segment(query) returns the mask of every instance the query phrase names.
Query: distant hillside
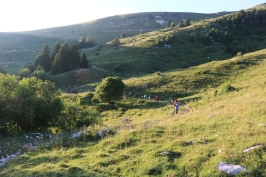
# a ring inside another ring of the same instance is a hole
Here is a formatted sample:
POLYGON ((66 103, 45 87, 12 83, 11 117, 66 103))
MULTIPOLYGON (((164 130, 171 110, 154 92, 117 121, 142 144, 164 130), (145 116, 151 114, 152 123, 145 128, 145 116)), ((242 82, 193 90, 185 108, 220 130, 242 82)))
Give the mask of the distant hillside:
POLYGON ((215 18, 232 12, 220 12, 209 14, 196 13, 182 12, 147 12, 145 13, 141 13, 118 15, 104 18, 73 25, 65 26, 61 27, 44 29, 32 31, 25 32, 22 34, 28 34, 40 36, 60 38, 68 40, 78 40, 82 35, 93 37, 97 43, 105 43, 109 41, 115 37, 119 37, 123 31, 127 36, 132 36, 140 33, 140 31, 146 32, 165 28, 166 24, 169 20, 177 25, 181 20, 190 19, 192 23, 198 21, 211 18, 215 18))
POLYGON ((141 30, 144 33, 165 28, 168 21, 169 20, 177 25, 180 20, 190 19, 192 23, 202 20, 222 16, 231 12, 222 12, 210 14, 189 13, 183 12, 151 12, 149 13, 142 13, 118 15, 112 17, 108 17, 87 22, 80 24, 59 27, 32 31, 12 33, 0 33, 0 64, 10 73, 15 74, 26 65, 33 63, 36 55, 40 52, 44 44, 48 44, 51 52, 56 42, 59 41, 62 43, 66 41, 71 44, 77 42, 81 36, 94 38, 96 43, 100 44, 108 42, 115 38, 120 38, 121 34, 125 32, 125 37, 131 37, 140 34, 141 30))
POLYGON ((248 10, 257 9, 265 9, 266 7, 266 3, 261 3, 263 4, 259 4, 253 7, 248 9, 248 10))

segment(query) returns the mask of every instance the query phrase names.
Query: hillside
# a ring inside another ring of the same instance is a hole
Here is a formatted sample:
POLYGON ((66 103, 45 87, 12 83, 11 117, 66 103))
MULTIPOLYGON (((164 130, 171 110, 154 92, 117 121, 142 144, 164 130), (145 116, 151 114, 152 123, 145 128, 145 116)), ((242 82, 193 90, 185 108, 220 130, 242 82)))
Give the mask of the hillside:
POLYGON ((79 24, 66 26, 32 31, 12 33, 0 33, 0 64, 4 67, 8 73, 17 74, 18 70, 22 68, 29 63, 33 63, 38 52, 40 52, 44 44, 48 44, 49 48, 52 49, 58 40, 62 43, 66 41, 71 44, 73 44, 79 40, 79 38, 83 36, 88 37, 88 36, 93 37, 98 44, 104 44, 115 38, 120 38, 121 34, 125 33, 126 37, 134 36, 141 33, 140 31, 146 32, 165 28, 167 20, 170 20, 177 25, 181 19, 191 18, 189 19, 194 22, 204 19, 221 16, 231 12, 223 12, 212 14, 202 14, 179 12, 167 12, 163 13, 157 12, 153 13, 143 13, 119 15, 82 23, 83 24, 79 24))
MULTIPOLYGON (((56 127, 51 127, 45 132, 31 132, 25 133, 20 136, 0 138, 0 176, 99 176, 103 177, 116 176, 176 176, 189 177, 230 176, 234 174, 221 171, 221 164, 241 165, 242 171, 235 176, 266 176, 266 150, 265 145, 266 121, 265 117, 266 103, 265 86, 266 82, 265 57, 266 11, 253 10, 232 13, 197 21, 185 27, 165 28, 139 33, 140 28, 136 28, 136 34, 126 34, 126 38, 120 38, 121 31, 117 31, 117 36, 121 42, 121 46, 111 46, 107 43, 98 44, 94 47, 79 50, 87 55, 93 66, 87 69, 79 69, 69 72, 46 77, 65 92, 65 88, 77 86, 78 94, 63 93, 60 98, 91 113, 99 120, 98 124, 72 128, 70 132, 62 132, 56 127), (117 100, 114 104, 100 103, 93 98, 95 87, 107 76, 118 76, 122 78, 126 86, 126 93, 121 100, 117 100), (178 113, 174 113, 173 104, 168 102, 169 97, 178 99, 180 105, 178 113), (152 96, 151 100, 136 96, 128 97, 129 91, 134 95, 142 95, 152 96), (161 98, 158 102, 153 99, 156 95, 161 98)), ((133 14, 102 19, 91 24, 97 25, 101 21, 105 24, 120 24, 123 17, 128 25, 127 19, 134 20, 134 27, 138 23, 137 19, 143 14, 133 14)), ((48 37, 53 41, 55 36, 61 38, 59 34, 53 36, 49 29, 40 36, 37 31, 33 32, 27 32, 18 35, 37 35, 39 40, 48 37)), ((73 29, 73 36, 80 33, 76 33, 77 25, 59 28, 66 31, 73 29)), ((183 13, 161 13, 170 18, 179 18, 183 13)), ((63 117, 63 119, 73 121, 81 118, 73 115, 73 120, 63 117)), ((62 38, 74 42, 75 39, 70 36, 62 38)), ((125 30, 127 26, 120 26, 118 30, 125 30)), ((114 26, 109 26, 107 30, 114 29, 114 26)), ((152 28, 156 28, 158 24, 154 23, 152 28)), ((69 112, 77 113, 70 108, 69 112)), ((157 18, 152 18, 153 23, 157 18)))
MULTIPOLYGON (((265 99, 265 92, 266 74, 264 69, 266 64, 264 58, 266 50, 250 53, 224 61, 215 61, 188 69, 158 74, 153 74, 149 76, 124 80, 131 91, 136 91, 140 83, 147 82, 148 87, 141 89, 145 93, 162 95, 166 98, 178 95, 179 101, 186 104, 181 106, 178 114, 172 114, 173 109, 166 99, 157 103, 153 100, 131 99, 124 99, 118 102, 114 107, 102 104, 93 106, 102 110, 103 125, 90 127, 84 130, 84 135, 77 139, 62 139, 54 134, 55 142, 50 146, 35 150, 23 155, 0 168, 0 176, 52 176, 56 175, 63 176, 168 176, 227 176, 224 172, 218 170, 217 165, 221 162, 243 166, 248 169, 248 173, 242 173, 237 176, 265 176, 265 165, 266 161, 265 148, 252 150, 246 153, 242 153, 246 148, 265 144, 265 99), (100 139, 97 134, 97 130, 103 130, 107 127, 116 133, 112 135, 106 135, 100 139), (179 95, 183 91, 190 94, 186 95, 179 95), (157 79, 164 79, 163 84, 157 79), (63 143, 67 140, 68 144, 63 143)), ((10 142, 5 139, 5 143, 10 142)), ((16 140, 12 142, 16 144, 16 140)))

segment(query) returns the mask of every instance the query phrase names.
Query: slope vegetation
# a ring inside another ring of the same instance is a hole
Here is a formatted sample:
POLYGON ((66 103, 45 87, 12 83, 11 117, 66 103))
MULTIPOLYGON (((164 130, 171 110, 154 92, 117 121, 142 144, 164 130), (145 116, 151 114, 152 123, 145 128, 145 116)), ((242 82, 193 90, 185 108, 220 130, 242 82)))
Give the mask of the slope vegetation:
POLYGON ((186 104, 180 106, 179 114, 173 114, 173 107, 165 100, 157 102, 153 100, 145 100, 138 98, 126 98, 116 103, 114 107, 102 104, 96 104, 97 109, 102 109, 103 125, 82 129, 84 134, 79 139, 60 139, 50 146, 32 151, 6 164, 0 171, 1 176, 79 176, 164 176, 168 175, 175 176, 227 176, 224 172, 218 170, 217 165, 221 162, 243 166, 247 169, 247 173, 243 172, 237 176, 265 176, 265 169, 266 157, 265 148, 256 149, 243 153, 246 148, 266 144, 264 137, 266 132, 265 111, 265 91, 266 75, 265 68, 266 62, 264 58, 266 50, 250 53, 224 61, 216 61, 181 71, 174 71, 163 75, 153 74, 149 76, 125 80, 126 85, 133 90, 143 81, 147 82, 148 88, 142 89, 145 93, 149 91, 157 92, 166 96, 182 93, 182 89, 186 88, 189 95, 180 97, 179 101, 186 104), (103 130, 107 127, 115 133, 101 137, 97 136, 97 130, 103 130), (164 84, 157 80, 163 76, 164 84), (159 85, 151 85, 157 81, 159 85))

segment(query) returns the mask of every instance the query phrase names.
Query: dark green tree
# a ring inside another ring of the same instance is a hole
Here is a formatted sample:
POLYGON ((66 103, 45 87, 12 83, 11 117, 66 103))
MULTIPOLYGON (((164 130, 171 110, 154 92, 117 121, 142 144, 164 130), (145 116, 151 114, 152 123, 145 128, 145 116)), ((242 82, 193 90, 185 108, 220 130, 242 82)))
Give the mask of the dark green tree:
POLYGON ((59 55, 58 53, 55 57, 55 61, 54 59, 53 64, 51 70, 52 75, 54 75, 59 74, 64 72, 64 70, 61 64, 59 55))
POLYGON ((59 61, 61 66, 62 66, 63 71, 66 72, 71 71, 72 68, 71 67, 70 49, 68 44, 66 41, 61 47, 57 55, 56 56, 56 61, 58 58, 58 62, 59 61))
POLYGON ((125 85, 121 79, 122 78, 116 77, 107 77, 103 79, 99 86, 97 86, 96 90, 95 97, 99 98, 102 102, 107 102, 111 103, 112 101, 120 99, 123 93, 123 91, 125 87, 125 85))
POLYGON ((0 74, 0 112, 1 116, 0 123, 0 133, 6 133, 12 130, 23 131, 41 130, 47 127, 53 123, 58 117, 61 113, 63 106, 60 98, 59 97, 61 92, 57 90, 54 84, 47 81, 42 81, 34 77, 29 78, 25 78, 18 82, 18 77, 9 75, 0 74))
POLYGON ((181 21, 180 19, 179 25, 178 23, 178 28, 182 28, 186 26, 184 24, 182 19, 181 21))
POLYGON ((116 38, 114 38, 111 42, 110 40, 110 45, 113 46, 119 46, 120 44, 120 40, 116 38))
POLYGON ((35 60, 35 67, 37 67, 39 65, 43 66, 43 67, 46 73, 47 72, 51 70, 51 61, 49 48, 47 44, 46 43, 43 47, 42 52, 39 52, 36 57, 35 60))
POLYGON ((16 125, 19 129, 26 131, 40 130, 45 128, 54 121, 60 115, 63 108, 62 102, 59 97, 60 93, 56 88, 54 84, 47 81, 42 81, 34 77, 26 78, 20 81, 16 88, 14 89, 13 96, 16 110, 14 112, 15 116, 13 118, 16 125))
POLYGON ((169 28, 171 24, 170 20, 169 19, 166 25, 166 28, 169 28))
POLYGON ((90 65, 85 53, 83 53, 81 60, 80 67, 83 68, 88 68, 89 66, 90 65))
POLYGON ((1 66, 0 64, 0 73, 5 74, 6 74, 6 72, 1 66))
POLYGON ((52 66, 55 59, 55 56, 59 51, 61 47, 61 45, 59 41, 55 44, 51 57, 51 66, 52 66))
POLYGON ((70 61, 71 59, 70 63, 70 66, 71 70, 78 68, 80 65, 80 60, 81 60, 78 46, 75 44, 71 47, 70 52, 70 61))
POLYGON ((85 41, 86 43, 86 38, 84 37, 80 37, 80 38, 78 42, 78 47, 81 48, 85 48, 86 46, 85 41))
POLYGON ((125 33, 122 33, 121 36, 121 38, 125 38, 126 37, 125 33))
POLYGON ((190 19, 189 18, 185 20, 185 24, 183 25, 187 26, 190 26, 191 24, 190 19))
POLYGON ((170 25, 170 28, 174 28, 175 27, 175 23, 173 21, 170 25))
POLYGON ((95 44, 95 40, 93 38, 89 37, 87 37, 85 43, 85 47, 93 47, 95 44))

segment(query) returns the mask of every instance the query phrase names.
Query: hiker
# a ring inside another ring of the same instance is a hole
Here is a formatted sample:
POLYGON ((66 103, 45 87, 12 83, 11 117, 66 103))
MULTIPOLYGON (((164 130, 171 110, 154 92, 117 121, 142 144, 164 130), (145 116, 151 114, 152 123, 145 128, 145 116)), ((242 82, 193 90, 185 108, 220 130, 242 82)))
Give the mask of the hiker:
POLYGON ((146 94, 143 95, 144 100, 146 100, 146 94))
POLYGON ((177 114, 178 113, 179 105, 177 104, 175 104, 175 113, 177 114))
POLYGON ((170 105, 172 100, 172 99, 171 95, 168 100, 169 102, 170 105))
POLYGON ((174 105, 178 104, 177 99, 173 99, 173 105, 176 106, 174 105))
POLYGON ((160 96, 157 96, 156 95, 155 99, 158 103, 159 97, 160 96))

